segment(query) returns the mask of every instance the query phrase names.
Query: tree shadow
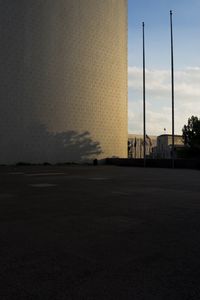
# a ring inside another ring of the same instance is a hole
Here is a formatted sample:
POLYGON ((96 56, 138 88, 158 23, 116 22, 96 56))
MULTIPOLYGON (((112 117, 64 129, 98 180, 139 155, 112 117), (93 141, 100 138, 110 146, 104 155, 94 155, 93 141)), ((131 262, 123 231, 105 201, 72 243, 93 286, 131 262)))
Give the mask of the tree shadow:
POLYGON ((20 162, 35 163, 42 163, 47 162, 51 163, 84 162, 89 162, 98 157, 102 152, 102 151, 99 141, 93 141, 88 130, 80 133, 72 130, 71 131, 56 133, 49 132, 44 125, 38 124, 32 122, 22 129, 17 126, 13 128, 7 129, 7 135, 2 134, 0 137, 1 141, 0 159, 0 163, 7 164, 20 162))

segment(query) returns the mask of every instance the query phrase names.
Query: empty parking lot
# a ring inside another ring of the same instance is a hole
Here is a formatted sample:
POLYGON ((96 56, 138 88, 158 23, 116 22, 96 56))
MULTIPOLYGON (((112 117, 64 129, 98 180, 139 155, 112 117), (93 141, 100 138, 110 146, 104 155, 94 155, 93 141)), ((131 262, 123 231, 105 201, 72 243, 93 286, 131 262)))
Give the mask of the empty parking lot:
POLYGON ((0 167, 0 299, 42 299, 176 299, 200 299, 200 171, 189 170, 150 169, 107 166, 20 166, 16 167, 0 167))

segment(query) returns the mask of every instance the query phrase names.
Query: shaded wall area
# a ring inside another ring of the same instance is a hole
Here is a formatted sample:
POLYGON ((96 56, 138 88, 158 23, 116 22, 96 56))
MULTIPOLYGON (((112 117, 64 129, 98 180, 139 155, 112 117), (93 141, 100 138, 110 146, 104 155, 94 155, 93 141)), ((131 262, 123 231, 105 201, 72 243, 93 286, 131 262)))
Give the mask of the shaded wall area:
POLYGON ((101 144, 97 141, 93 141, 89 132, 86 131, 81 133, 75 131, 71 131, 56 133, 49 132, 44 125, 39 125, 36 123, 30 122, 23 127, 19 122, 17 126, 10 128, 11 132, 6 135, 0 133, 1 146, 0 149, 0 164, 9 164, 21 162, 34 163, 41 163, 48 162, 52 163, 75 162, 88 162, 98 157, 102 153, 101 144))

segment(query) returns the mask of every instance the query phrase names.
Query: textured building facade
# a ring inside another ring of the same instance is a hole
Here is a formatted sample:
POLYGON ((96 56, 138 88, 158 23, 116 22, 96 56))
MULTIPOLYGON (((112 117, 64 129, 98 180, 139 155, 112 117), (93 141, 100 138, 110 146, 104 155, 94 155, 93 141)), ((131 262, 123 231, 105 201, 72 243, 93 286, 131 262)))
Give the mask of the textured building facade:
POLYGON ((0 30, 1 46, 0 50, 1 76, 2 80, 0 90, 1 101, 0 118, 0 139, 1 143, 0 154, 0 163, 13 163, 21 161, 34 162, 56 162, 77 161, 115 156, 127 157, 127 12, 127 0, 22 0, 18 1, 8 0, 0 0, 0 30))

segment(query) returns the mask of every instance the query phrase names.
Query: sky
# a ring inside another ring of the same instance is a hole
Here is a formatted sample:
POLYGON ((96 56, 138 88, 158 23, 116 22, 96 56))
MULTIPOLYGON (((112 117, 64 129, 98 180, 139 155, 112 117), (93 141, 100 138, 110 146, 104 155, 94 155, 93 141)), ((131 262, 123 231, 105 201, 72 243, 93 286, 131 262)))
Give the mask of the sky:
POLYGON ((158 135, 166 133, 171 133, 171 63, 170 28, 170 10, 173 11, 174 58, 175 78, 175 134, 182 134, 182 126, 187 123, 188 118, 193 115, 200 117, 200 13, 200 0, 129 0, 129 42, 128 53, 129 57, 128 61, 129 83, 129 133, 135 133, 142 134, 143 130, 143 106, 142 83, 142 21, 145 25, 146 63, 146 130, 148 135, 158 135))

